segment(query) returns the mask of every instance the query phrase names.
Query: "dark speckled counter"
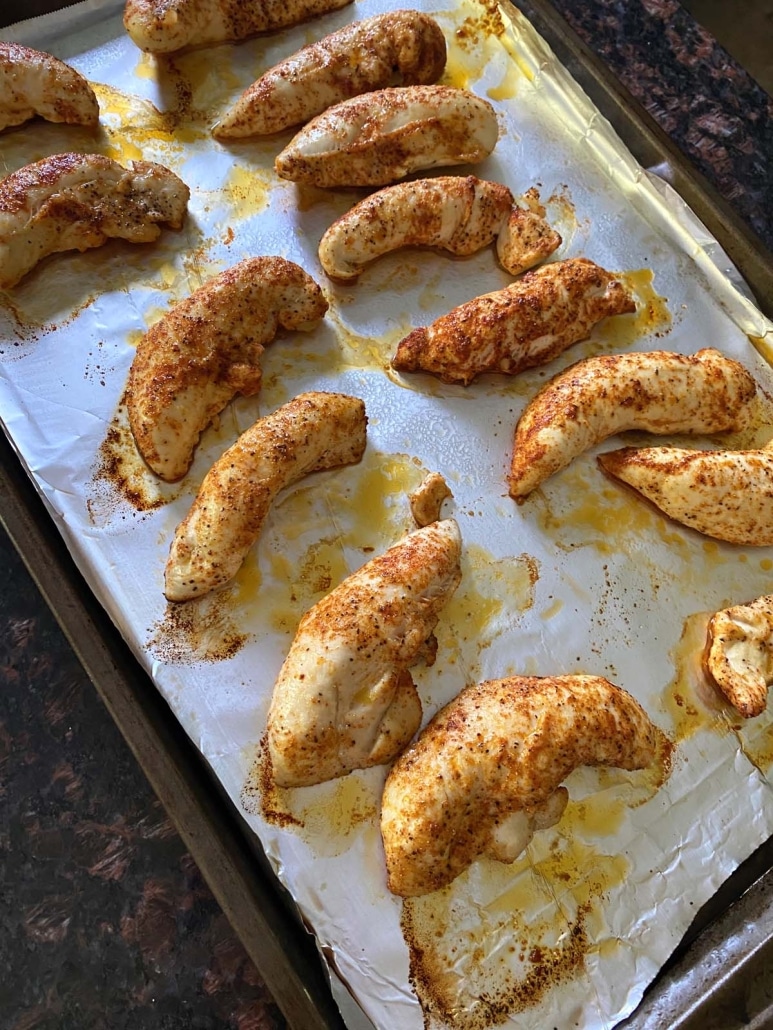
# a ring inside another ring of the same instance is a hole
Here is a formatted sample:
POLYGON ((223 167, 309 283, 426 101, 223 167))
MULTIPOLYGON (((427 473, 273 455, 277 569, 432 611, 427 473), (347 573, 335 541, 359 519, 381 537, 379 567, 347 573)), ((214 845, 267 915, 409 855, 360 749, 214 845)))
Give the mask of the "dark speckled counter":
MULTIPOLYGON (((141 771, 4 534, 0 534, 0 786, 1 801, 0 1026, 13 1030, 124 1028, 274 1030, 286 1024, 149 787, 141 771)), ((766 245, 773 247, 773 100, 672 0, 552 0, 558 10, 706 176, 766 245)))

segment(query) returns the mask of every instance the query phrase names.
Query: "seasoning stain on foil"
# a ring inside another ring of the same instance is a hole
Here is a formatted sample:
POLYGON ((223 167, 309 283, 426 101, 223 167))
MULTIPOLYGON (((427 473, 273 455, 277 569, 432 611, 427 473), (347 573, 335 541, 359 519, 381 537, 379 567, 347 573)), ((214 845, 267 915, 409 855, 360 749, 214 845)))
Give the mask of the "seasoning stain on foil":
POLYGON ((646 335, 660 338, 670 331, 673 322, 666 298, 658 294, 654 287, 654 274, 651 269, 646 268, 618 273, 620 279, 632 290, 636 303, 636 313, 617 315, 605 319, 594 328, 591 338, 584 352, 589 355, 611 348, 617 349, 629 346, 646 335))
POLYGON ((479 1030, 503 1023, 510 1016, 536 1006, 554 987, 583 975, 586 955, 612 945, 603 910, 607 893, 624 882, 631 866, 623 855, 609 855, 575 837, 558 832, 547 848, 531 846, 527 853, 510 866, 482 859, 445 890, 403 902, 401 925, 410 956, 410 980, 423 1009, 425 1028, 444 1026, 459 1030, 479 1030))
POLYGON ((200 662, 213 663, 229 659, 235 656, 251 638, 251 634, 243 631, 234 616, 231 590, 227 587, 199 599, 178 603, 168 602, 162 620, 153 626, 146 647, 157 659, 171 664, 190 665, 200 662))
POLYGON ((182 488, 179 484, 166 484, 153 475, 139 455, 129 424, 126 396, 123 394, 98 452, 91 479, 89 496, 85 502, 93 525, 105 525, 117 516, 122 517, 127 505, 134 512, 146 512, 160 508, 179 496, 182 488))
POLYGON ((221 197, 228 205, 234 218, 238 220, 242 220, 263 212, 267 206, 271 182, 268 173, 260 169, 233 164, 223 188, 221 197))

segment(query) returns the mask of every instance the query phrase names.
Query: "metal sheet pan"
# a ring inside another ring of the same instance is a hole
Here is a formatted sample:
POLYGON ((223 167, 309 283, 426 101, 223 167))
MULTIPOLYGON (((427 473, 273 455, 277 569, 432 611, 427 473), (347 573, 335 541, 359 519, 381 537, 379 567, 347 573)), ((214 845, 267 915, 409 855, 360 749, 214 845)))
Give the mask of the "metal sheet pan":
MULTIPOLYGON (((2 519, 118 723, 242 939, 292 1025, 307 1027, 341 1025, 310 941, 279 898, 276 884, 253 860, 257 845, 230 811, 215 782, 85 586, 6 441, 2 441, 2 519), (67 589, 53 598, 46 585, 61 579, 67 589)), ((574 73, 623 136, 641 162, 649 166, 667 161, 674 171, 673 181, 744 273, 764 311, 770 312, 771 265, 737 218, 728 216, 720 201, 656 131, 649 120, 604 76, 549 5, 520 5, 574 73)), ((769 868, 770 856, 761 849, 702 913, 701 922, 710 920, 745 889, 758 873, 769 868)), ((19 16, 13 7, 2 16, 9 21, 19 16)))

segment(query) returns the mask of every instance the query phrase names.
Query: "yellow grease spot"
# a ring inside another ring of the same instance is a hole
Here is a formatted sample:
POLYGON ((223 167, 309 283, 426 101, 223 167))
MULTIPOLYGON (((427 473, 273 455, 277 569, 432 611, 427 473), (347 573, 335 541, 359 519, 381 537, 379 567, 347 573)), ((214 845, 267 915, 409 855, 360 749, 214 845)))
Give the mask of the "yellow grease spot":
POLYGON ((525 1011, 537 1004, 555 986, 583 973, 585 953, 596 948, 594 938, 610 939, 604 909, 606 894, 626 881, 631 866, 624 856, 606 854, 574 837, 557 834, 546 850, 544 839, 514 863, 506 866, 483 858, 447 888, 424 897, 404 901, 402 927, 411 958, 411 979, 424 1009, 458 1030, 469 1030, 489 1023, 492 1012, 501 1023, 505 1014, 525 1011))
MULTIPOLYGON (((651 269, 643 269, 619 273, 619 278, 628 285, 634 294, 637 305, 636 313, 632 314, 612 316, 603 320, 593 331, 592 340, 599 345, 596 349, 602 349, 610 344, 616 348, 621 348, 630 345, 642 337, 651 334, 662 335, 670 329, 672 322, 672 317, 668 309, 667 298, 658 295, 654 288, 654 276, 651 269)), ((592 344, 587 353, 592 353, 594 349, 592 344)))
POLYGON ((564 608, 564 602, 559 598, 555 598, 551 605, 550 605, 540 613, 540 617, 544 620, 549 620, 559 613, 564 608))
POLYGON ((247 168, 234 164, 224 186, 224 196, 234 217, 238 219, 245 219, 264 211, 267 205, 270 188, 270 181, 267 173, 261 170, 247 168))
POLYGON ((580 801, 570 801, 562 817, 561 824, 562 832, 570 834, 575 830, 582 834, 597 837, 612 836, 620 830, 628 807, 622 798, 610 796, 610 792, 602 792, 588 796, 580 801))
POLYGON ((767 332, 764 336, 760 337, 755 335, 748 335, 749 340, 758 352, 769 365, 773 366, 773 334, 767 332))
POLYGON ((688 616, 680 640, 671 653, 675 675, 662 694, 662 708, 672 721, 676 743, 689 738, 699 731, 711 731, 724 734, 727 730, 729 708, 725 703, 716 687, 709 681, 703 666, 703 655, 706 643, 709 613, 701 612, 688 616))

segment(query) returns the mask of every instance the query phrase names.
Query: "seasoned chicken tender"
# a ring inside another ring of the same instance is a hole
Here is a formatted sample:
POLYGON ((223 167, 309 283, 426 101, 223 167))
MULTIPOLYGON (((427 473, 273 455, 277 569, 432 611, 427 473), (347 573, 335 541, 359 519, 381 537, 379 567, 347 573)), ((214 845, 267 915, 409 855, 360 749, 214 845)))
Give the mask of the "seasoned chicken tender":
POLYGON ((268 717, 268 748, 275 784, 285 787, 310 785, 346 775, 350 771, 387 763, 399 753, 419 728, 423 710, 409 670, 418 660, 433 661, 436 645, 433 633, 443 609, 460 582, 461 537, 455 520, 444 520, 415 531, 347 578, 303 617, 275 685, 268 717))
POLYGON ((278 492, 309 473, 359 462, 365 449, 367 417, 361 399, 338 393, 311 392, 301 394, 269 415, 259 419, 215 462, 203 481, 189 514, 176 530, 165 572, 165 595, 169 601, 183 601, 202 596, 233 579, 259 535, 273 501, 278 492))
POLYGON ((501 290, 481 296, 459 306, 426 328, 418 328, 401 341, 392 362, 394 369, 403 372, 427 371, 446 382, 467 385, 480 374, 493 372, 513 375, 527 368, 547 362, 575 343, 587 337, 596 323, 611 315, 633 312, 636 308, 631 294, 620 280, 588 259, 575 258, 552 263, 524 275, 520 280, 501 290))
POLYGON ((99 108, 96 96, 88 81, 75 69, 50 54, 15 43, 0 41, 0 130, 22 124, 37 115, 51 122, 97 126, 99 119, 99 108))
POLYGON ((23 167, 0 181, 0 289, 14 286, 46 256, 68 250, 84 251, 102 245, 110 238, 119 238, 133 242, 151 242, 159 237, 162 225, 180 229, 186 213, 189 190, 183 181, 163 165, 142 161, 131 161, 128 169, 107 157, 97 154, 64 153, 51 156, 23 167))
POLYGON ((127 0, 124 11, 124 26, 131 39, 142 50, 158 54, 169 54, 185 48, 241 40, 260 33, 273 32, 347 6, 352 0, 144 0, 127 0))
POLYGON ((719 451, 702 451, 668 447, 637 448, 627 447, 600 455, 597 460, 605 472, 631 487, 672 519, 707 536, 731 543, 752 546, 768 546, 773 544, 773 450, 719 451))
POLYGON ((308 330, 320 321, 328 306, 319 286, 300 266, 279 256, 247 258, 216 276, 174 307, 147 331, 137 348, 128 379, 127 397, 130 426, 140 454, 154 472, 169 483, 180 479, 189 470, 201 433, 236 395, 253 396, 260 390, 262 373, 259 361, 265 347, 281 329, 308 330))
POLYGON ((467 90, 437 85, 414 85, 380 90, 341 102, 316 117, 303 128, 275 159, 276 174, 285 179, 318 187, 379 186, 396 182, 412 172, 437 166, 479 162, 490 154, 497 142, 498 126, 493 106, 467 90))
POLYGON ((479 179, 474 176, 440 176, 389 186, 366 198, 332 224, 323 236, 319 248, 319 259, 326 273, 333 279, 348 281, 355 279, 368 263, 383 255, 405 246, 427 246, 441 248, 459 256, 471 255, 505 236, 505 244, 498 248, 500 260, 511 274, 518 274, 550 255, 561 242, 561 237, 533 209, 518 207, 510 190, 504 185, 479 179))
POLYGON ((745 604, 730 607, 715 613, 709 622, 706 649, 704 655, 704 666, 709 676, 737 712, 745 718, 757 717, 765 710, 769 688, 773 680, 773 595, 765 595, 745 604))
POLYGON ((420 896, 447 886, 481 855, 511 863, 527 845, 535 829, 551 825, 561 816, 567 796, 560 784, 577 766, 610 766, 633 771, 653 765, 661 735, 635 698, 603 678, 587 675, 544 677, 515 676, 467 687, 432 719, 412 745, 397 760, 388 775, 382 797, 381 824, 390 891, 404 897, 420 896))
POLYGON ((424 527, 440 519, 442 505, 445 500, 453 497, 452 492, 443 476, 437 472, 430 472, 424 478, 419 486, 409 496, 410 509, 415 522, 420 527, 424 527))
POLYGON ((446 58, 445 38, 437 23, 429 16, 415 10, 395 10, 353 23, 311 44, 274 66, 249 87, 213 128, 212 133, 218 140, 270 134, 305 122, 334 104, 367 92, 396 85, 436 83, 444 70, 446 58))
POLYGON ((520 502, 541 483, 585 451, 613 434, 629 430, 642 430, 654 433, 712 433, 741 430, 751 421, 756 395, 755 380, 741 364, 716 350, 706 348, 691 356, 662 351, 596 356, 579 361, 551 379, 528 404, 516 426, 509 480, 509 494, 520 502))

